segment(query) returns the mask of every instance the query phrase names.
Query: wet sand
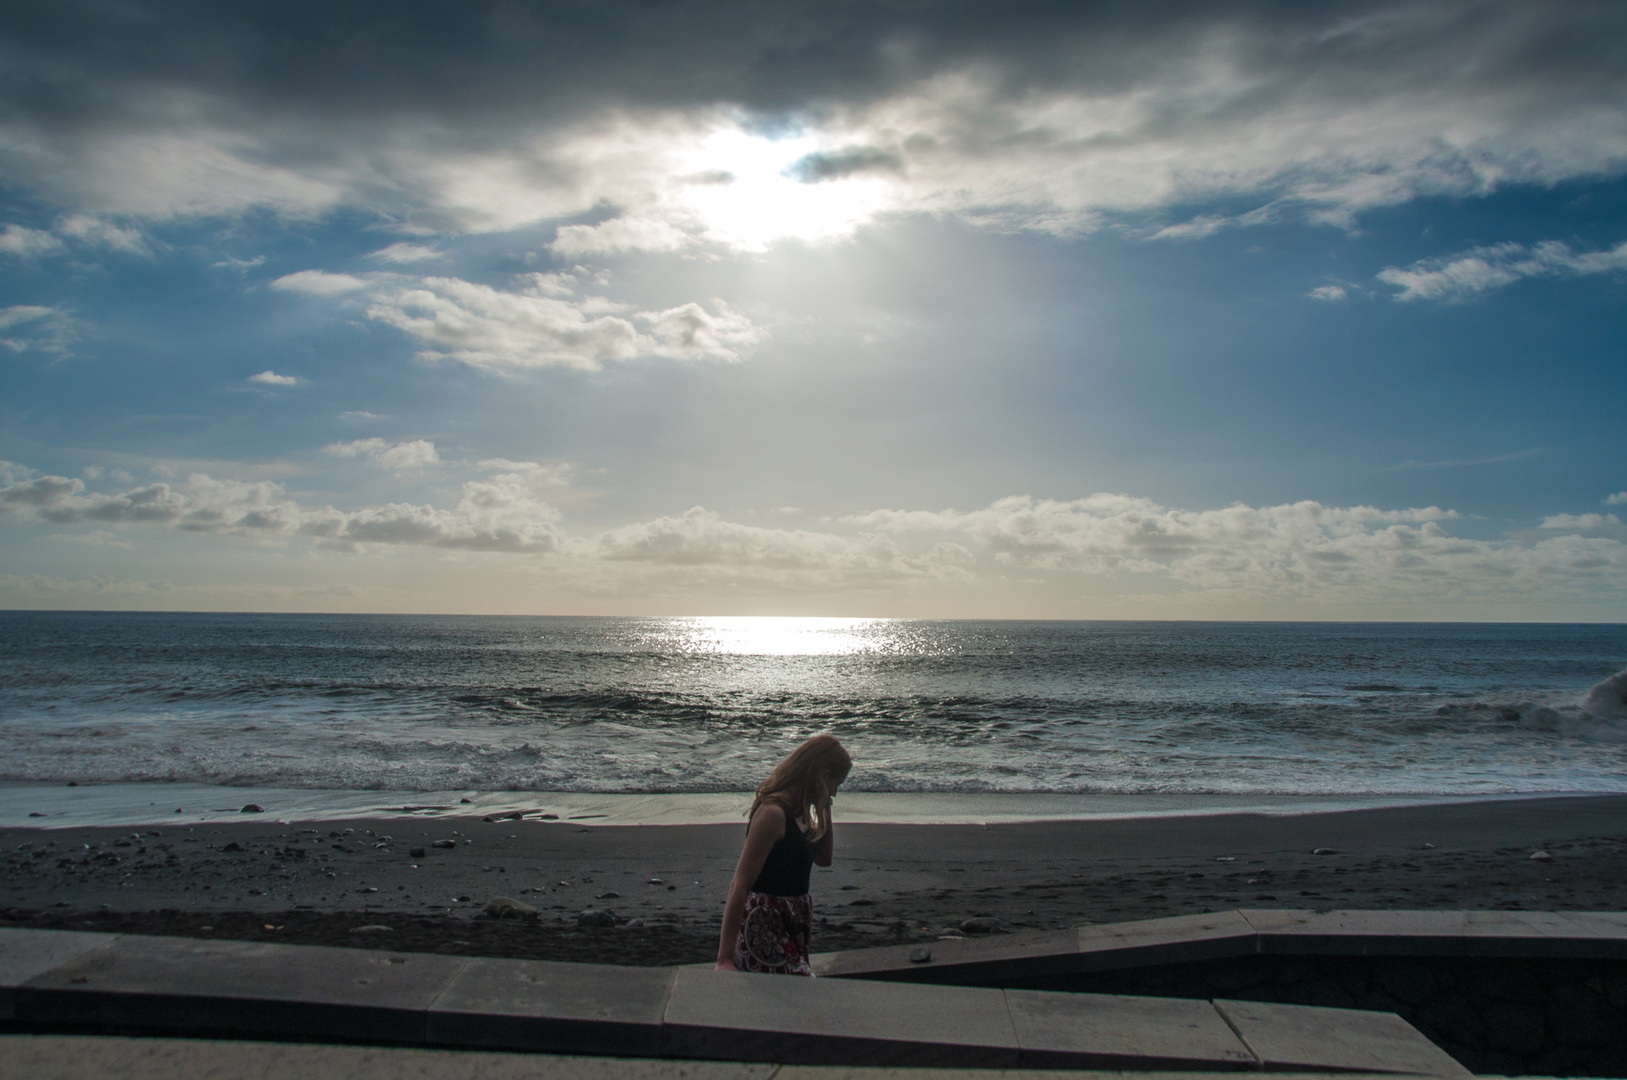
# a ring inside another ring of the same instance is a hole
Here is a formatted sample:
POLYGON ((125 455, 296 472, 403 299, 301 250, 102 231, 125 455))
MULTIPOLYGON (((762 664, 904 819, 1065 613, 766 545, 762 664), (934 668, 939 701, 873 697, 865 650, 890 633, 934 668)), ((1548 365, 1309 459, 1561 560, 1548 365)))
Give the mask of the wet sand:
MULTIPOLYGON (((700 962, 714 955, 721 904, 744 831, 741 825, 591 826, 570 822, 410 816, 283 824, 257 814, 232 823, 138 827, 0 830, 0 924, 639 964, 700 962), (535 907, 532 918, 493 919, 484 908, 500 896, 535 907)), ((864 947, 959 933, 966 919, 991 918, 1013 931, 1240 908, 1309 908, 1627 910, 1627 795, 1482 802, 1278 816, 1252 814, 979 825, 838 824, 836 866, 815 872, 816 951, 864 947)))

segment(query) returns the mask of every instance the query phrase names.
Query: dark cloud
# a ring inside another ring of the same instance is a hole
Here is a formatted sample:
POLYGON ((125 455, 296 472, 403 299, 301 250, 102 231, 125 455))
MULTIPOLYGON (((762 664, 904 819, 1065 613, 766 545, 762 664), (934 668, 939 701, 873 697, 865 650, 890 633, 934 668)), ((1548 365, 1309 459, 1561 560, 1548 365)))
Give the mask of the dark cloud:
POLYGON ((902 170, 904 162, 901 154, 893 150, 875 147, 850 147, 834 152, 808 154, 794 162, 787 171, 787 175, 804 183, 811 183, 869 172, 894 172, 902 170))
POLYGON ((1170 203, 1201 173, 1196 191, 1287 191, 1289 174, 1318 177, 1293 197, 1340 207, 1332 216, 1425 191, 1470 193, 1511 179, 1539 183, 1615 170, 1626 157, 1626 6, 1606 2, 1204 3, 743 2, 405 3, 373 4, 64 1, 11 7, 0 18, 0 178, 64 206, 137 215, 228 213, 256 205, 309 214, 345 205, 420 218, 432 227, 493 229, 656 199, 661 184, 580 144, 586 127, 616 115, 703 131, 702 110, 729 110, 750 131, 821 127, 837 148, 808 154, 788 174, 808 182, 888 173, 912 178, 908 205, 956 213, 946 193, 960 191, 992 222, 1038 222, 1051 231, 1089 229, 1097 210, 1130 207, 1126 181, 1145 161, 1118 151, 1200 136, 1219 146, 1178 161, 1165 144, 1144 160, 1168 163, 1148 186, 1150 203, 1170 203), (1387 193, 1351 195, 1350 175, 1380 178, 1406 173, 1387 193), (1440 122, 1461 104, 1469 119, 1463 138, 1440 122), (505 189, 500 210, 481 216, 494 182, 505 189), (1301 152, 1295 124, 1325 135, 1301 152), (1348 142, 1349 171, 1333 167, 1348 142))
POLYGON ((612 105, 684 107, 723 101, 770 113, 884 96, 939 71, 983 64, 997 71, 1013 93, 1035 86, 1115 87, 1145 79, 1151 70, 1188 59, 1192 50, 1217 34, 1247 40, 1254 64, 1278 75, 1299 71, 1357 90, 1391 78, 1472 83, 1523 80, 1566 84, 1608 101, 1621 76, 1627 10, 1615 3, 1184 3, 781 2, 391 3, 387 4, 158 2, 136 3, 60 0, 51 4, 10 6, 4 18, 5 113, 12 122, 96 123, 112 112, 140 112, 126 92, 196 91, 248 108, 335 120, 346 116, 460 117, 508 122, 612 105))

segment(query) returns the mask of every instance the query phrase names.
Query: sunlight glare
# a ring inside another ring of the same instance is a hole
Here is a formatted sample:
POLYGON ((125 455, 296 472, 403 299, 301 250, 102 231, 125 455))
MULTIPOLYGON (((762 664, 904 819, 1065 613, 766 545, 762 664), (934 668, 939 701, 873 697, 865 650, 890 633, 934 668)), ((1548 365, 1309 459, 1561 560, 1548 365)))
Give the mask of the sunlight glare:
POLYGON ((791 164, 821 148, 817 139, 808 135, 771 140, 733 127, 712 132, 692 153, 681 158, 684 173, 695 176, 729 174, 733 179, 725 183, 691 183, 683 194, 683 202, 700 218, 712 238, 749 250, 761 250, 776 239, 819 240, 850 235, 857 226, 875 216, 886 204, 887 181, 874 177, 846 177, 814 183, 801 182, 785 174, 791 164))
POLYGON ((690 651, 742 655, 838 655, 874 652, 886 648, 886 635, 867 634, 891 620, 867 618, 798 617, 721 617, 687 620, 690 624, 685 647, 690 651))

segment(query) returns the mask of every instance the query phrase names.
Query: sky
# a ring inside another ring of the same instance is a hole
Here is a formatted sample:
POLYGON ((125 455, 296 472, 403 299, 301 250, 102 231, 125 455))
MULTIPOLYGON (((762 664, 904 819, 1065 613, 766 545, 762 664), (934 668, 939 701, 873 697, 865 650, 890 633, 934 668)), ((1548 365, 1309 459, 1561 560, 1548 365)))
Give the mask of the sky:
POLYGON ((1615 2, 1211 3, 707 2, 213 3, 59 0, 0 13, 0 608, 1057 618, 1621 621, 1627 613, 1627 7, 1615 2))

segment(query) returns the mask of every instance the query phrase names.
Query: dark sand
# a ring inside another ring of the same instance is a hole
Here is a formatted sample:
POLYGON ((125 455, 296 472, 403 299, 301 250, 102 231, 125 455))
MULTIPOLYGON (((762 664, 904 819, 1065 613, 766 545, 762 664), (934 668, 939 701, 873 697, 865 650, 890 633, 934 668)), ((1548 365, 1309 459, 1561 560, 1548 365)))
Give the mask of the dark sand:
MULTIPOLYGON (((582 826, 577 823, 405 817, 286 825, 247 814, 241 822, 150 828, 8 829, 0 833, 0 924, 636 964, 699 962, 714 956, 721 904, 744 831, 742 826, 582 826), (538 908, 535 920, 499 920, 484 914, 485 904, 501 895, 538 908), (586 910, 614 911, 615 926, 578 925, 586 910), (428 847, 438 838, 458 841, 452 850, 428 847)), ((1246 815, 987 825, 837 825, 837 863, 815 874, 816 951, 867 947, 954 933, 968 917, 993 916, 1013 931, 1241 908, 1627 910, 1627 799, 1626 795, 1533 799, 1285 816, 1246 815)))

